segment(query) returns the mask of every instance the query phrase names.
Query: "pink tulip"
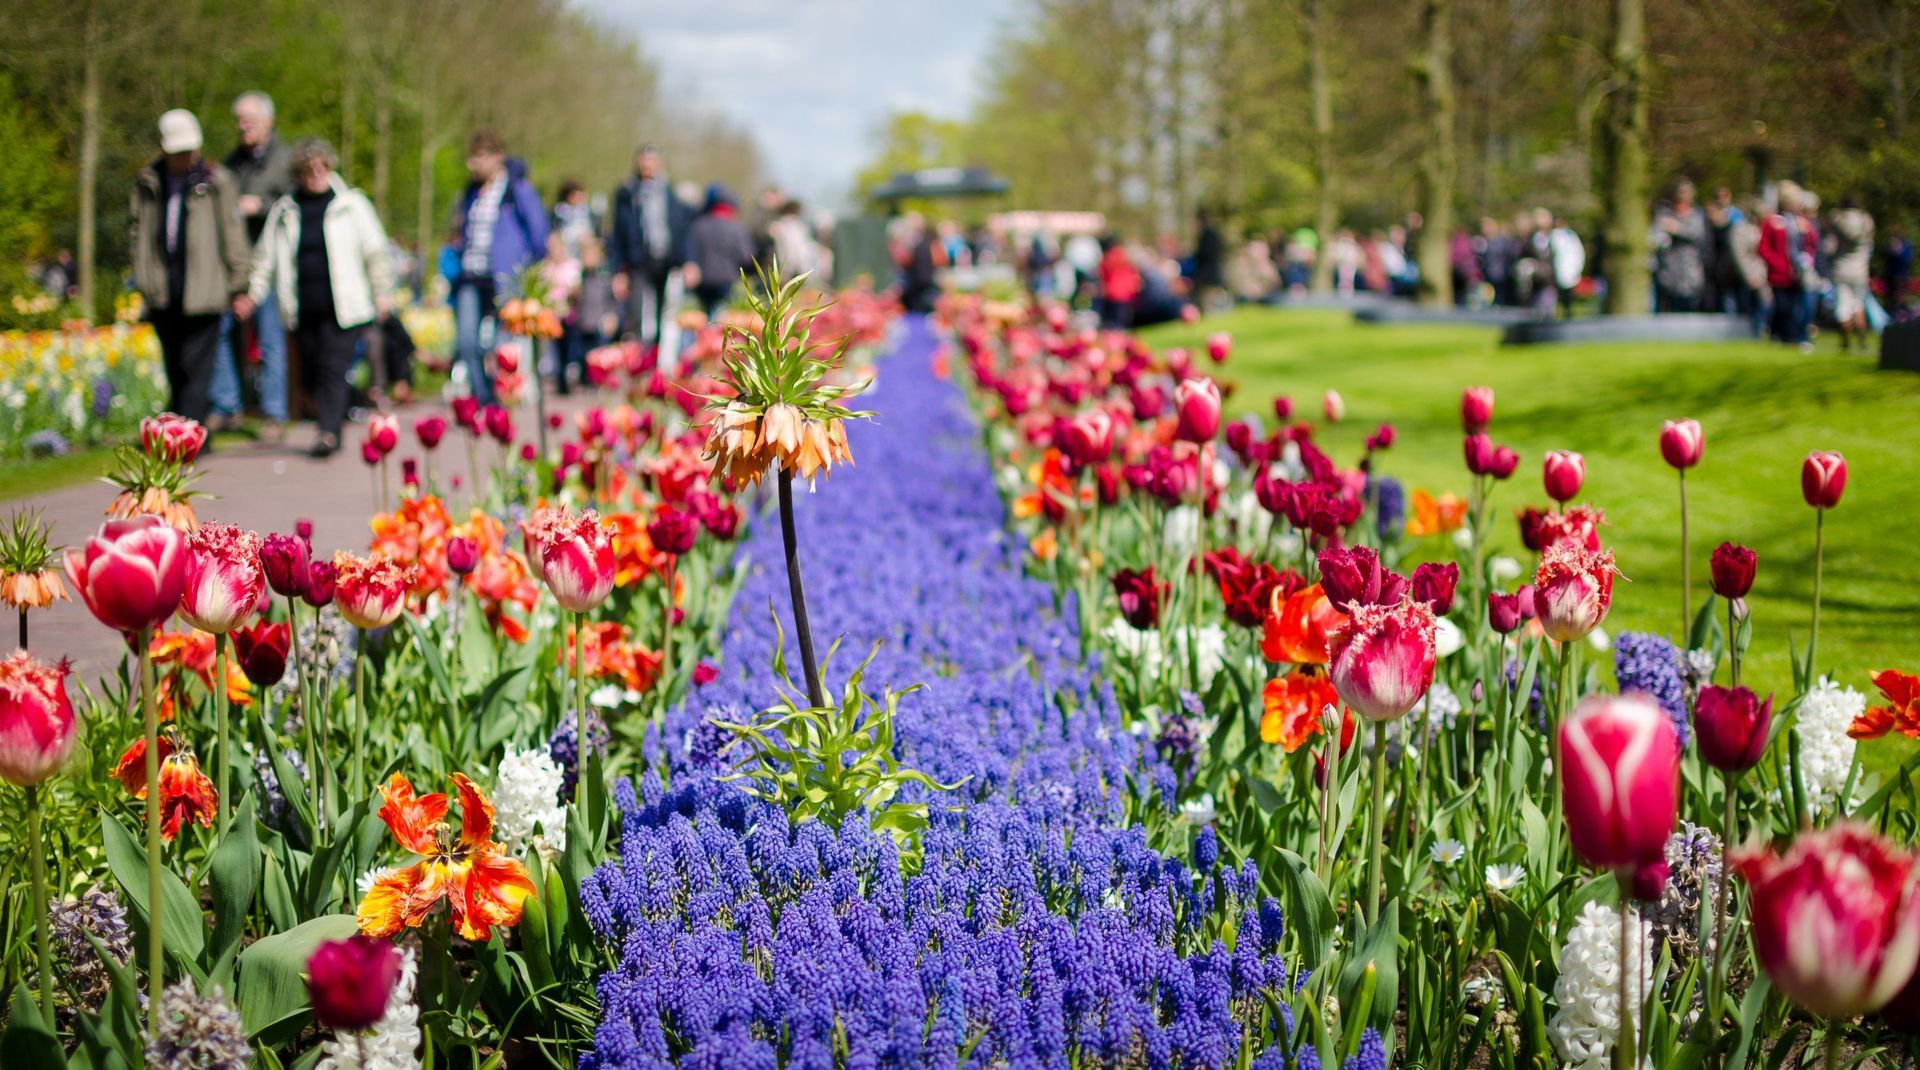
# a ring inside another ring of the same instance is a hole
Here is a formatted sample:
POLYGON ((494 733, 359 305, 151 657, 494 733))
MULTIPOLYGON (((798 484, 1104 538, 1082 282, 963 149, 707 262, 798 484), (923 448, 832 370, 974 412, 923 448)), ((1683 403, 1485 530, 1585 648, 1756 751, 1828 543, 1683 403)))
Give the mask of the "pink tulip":
POLYGON ((1511 633, 1534 616, 1533 588, 1529 584, 1513 594, 1489 592, 1489 625, 1498 633, 1503 635, 1511 633))
POLYGON ((1329 675, 1341 700, 1357 714, 1377 723, 1401 718, 1417 704, 1433 683, 1436 659, 1436 625, 1432 610, 1425 604, 1408 598, 1394 605, 1355 605, 1345 623, 1336 627, 1329 639, 1329 675))
POLYGON ((455 536, 448 540, 447 549, 448 568, 456 574, 463 576, 472 572, 477 566, 479 558, 479 546, 473 539, 462 536, 455 536))
POLYGON ((385 413, 375 413, 368 418, 367 431, 368 440, 383 456, 397 447, 399 436, 399 426, 397 416, 385 413))
POLYGON ((701 526, 693 514, 676 509, 668 508, 656 515, 646 526, 647 533, 656 550, 678 556, 691 552, 701 526))
POLYGON ((324 1027, 355 1032, 369 1028, 384 1018, 389 997, 400 978, 403 964, 401 952, 389 941, 356 934, 346 939, 320 943, 307 962, 308 988, 315 1019, 324 1027))
POLYGON ((1337 423, 1344 418, 1346 411, 1344 400, 1337 390, 1328 389, 1323 397, 1323 416, 1328 424, 1337 423))
POLYGON ((1772 695, 1761 701, 1749 688, 1708 685, 1700 688, 1694 711, 1694 727, 1701 757, 1710 767, 1729 772, 1744 772, 1758 764, 1767 745, 1772 713, 1772 695))
POLYGON ((0 663, 0 779, 21 787, 36 785, 58 771, 70 755, 76 738, 75 719, 64 685, 70 669, 65 660, 53 666, 37 661, 22 649, 0 663))
POLYGON ((1559 643, 1582 639, 1604 620, 1610 608, 1613 580, 1616 571, 1612 551, 1591 549, 1563 540, 1545 549, 1535 579, 1535 609, 1544 632, 1559 643))
POLYGON ((266 581, 273 591, 284 596, 293 597, 304 593, 310 580, 310 547, 307 539, 277 533, 267 536, 262 542, 259 559, 266 581))
POLYGON ((1183 379, 1175 390, 1175 405, 1177 416, 1177 434, 1180 439, 1198 443, 1208 442, 1216 435, 1221 420, 1222 398, 1217 384, 1209 377, 1183 379))
POLYGON ((1487 473, 1498 480, 1505 480, 1511 477, 1517 469, 1519 461, 1519 455, 1507 445, 1499 445, 1494 451, 1488 465, 1487 473))
POLYGON ((1757 956, 1774 986, 1810 1013, 1838 1022, 1882 1008, 1909 981, 1920 958, 1920 899, 1914 894, 1914 857, 1875 835, 1868 827, 1851 821, 1801 833, 1783 857, 1764 847, 1734 853, 1732 863, 1751 888, 1752 939, 1757 956))
POLYGON ((1284 395, 1280 395, 1273 398, 1272 406, 1276 419, 1283 424, 1291 420, 1294 407, 1291 397, 1284 395))
POLYGON ((1217 332, 1207 337, 1206 344, 1208 356, 1216 364, 1225 362, 1230 355, 1232 348, 1232 338, 1227 332, 1217 332))
POLYGON ((1466 435, 1463 441, 1463 455, 1466 466, 1472 475, 1483 476, 1491 472, 1494 461, 1494 447, 1489 436, 1482 432, 1473 432, 1466 435))
POLYGON ((1561 779, 1567 829, 1574 850, 1592 866, 1629 873, 1664 857, 1665 845, 1678 817, 1680 745, 1671 718, 1650 699, 1640 694, 1616 695, 1596 694, 1584 699, 1560 728, 1561 779))
POLYGON ((186 464, 194 461, 202 449, 207 437, 206 428, 197 421, 169 412, 142 419, 140 427, 141 449, 149 456, 178 464, 186 464))
POLYGON ((107 522, 81 548, 67 551, 65 562, 68 576, 91 611, 103 624, 130 634, 163 623, 179 608, 185 584, 186 548, 182 534, 155 515, 147 514, 107 522))
POLYGON ((1836 451, 1812 451, 1805 460, 1802 469, 1802 486, 1803 496, 1808 505, 1817 509, 1831 509, 1839 503, 1847 481, 1847 465, 1843 455, 1836 451))
POLYGON ((1584 459, 1580 453, 1564 450, 1555 450, 1546 454, 1543 464, 1543 480, 1546 494, 1555 501, 1566 502, 1577 496, 1581 490, 1586 472, 1584 459))
POLYGON ((1704 446, 1703 432, 1698 422, 1691 419, 1665 421, 1660 436, 1660 449, 1663 457, 1669 465, 1677 469, 1685 469, 1697 465, 1702 457, 1704 446))
POLYGON ((614 584, 614 556, 610 535, 591 509, 575 514, 548 508, 537 517, 528 537, 540 556, 540 575, 564 610, 583 614, 603 602, 614 584))
POLYGON ((1103 409, 1093 409, 1077 415, 1066 425, 1061 443, 1063 452, 1078 465, 1086 466, 1101 463, 1111 455, 1114 437, 1115 422, 1111 414, 1103 409))
POLYGON ((1495 396, 1493 389, 1487 386, 1477 386, 1464 389, 1461 400, 1461 412, 1464 430, 1469 434, 1482 433, 1489 425, 1494 414, 1495 396))
POLYGON ((227 523, 210 522, 187 534, 184 595, 179 611, 182 618, 200 630, 215 634, 227 634, 254 613, 267 587, 261 563, 262 537, 256 533, 227 523))
POLYGON ((448 420, 438 415, 429 415, 415 420, 414 427, 416 437, 424 449, 432 451, 439 445, 448 429, 448 420))
MULTIPOLYGON (((416 575, 416 569, 379 554, 363 559, 344 552, 336 552, 332 563, 334 571, 334 600, 343 617, 357 628, 368 629, 384 627, 398 618, 416 575)), ((310 583, 309 598, 314 593, 310 583)))
POLYGON ((332 603, 336 592, 337 574, 334 564, 328 560, 312 561, 309 568, 309 582, 301 597, 313 608, 322 608, 332 603))

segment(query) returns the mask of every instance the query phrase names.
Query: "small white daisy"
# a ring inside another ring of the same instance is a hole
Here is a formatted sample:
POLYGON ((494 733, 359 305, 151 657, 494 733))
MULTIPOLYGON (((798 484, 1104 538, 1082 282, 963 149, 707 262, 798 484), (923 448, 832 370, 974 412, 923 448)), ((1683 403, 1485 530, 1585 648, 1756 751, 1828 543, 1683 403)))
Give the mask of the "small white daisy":
POLYGON ((1443 838, 1434 844, 1431 850, 1432 861, 1445 865, 1451 865, 1463 858, 1466 852, 1466 847, 1462 842, 1451 838, 1443 838))
POLYGON ((1524 882, 1526 875, 1525 868, 1517 864, 1503 865, 1494 864, 1485 867, 1485 878, 1488 889, 1496 891, 1507 891, 1517 887, 1524 882))

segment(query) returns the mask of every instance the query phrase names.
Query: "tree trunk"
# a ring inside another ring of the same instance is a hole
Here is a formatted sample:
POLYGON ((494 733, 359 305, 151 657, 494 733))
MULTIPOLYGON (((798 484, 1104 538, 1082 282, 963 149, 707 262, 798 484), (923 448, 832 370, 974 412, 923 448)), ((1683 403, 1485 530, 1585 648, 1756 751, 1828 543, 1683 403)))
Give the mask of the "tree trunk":
POLYGON ((95 13, 89 9, 84 28, 82 84, 80 98, 81 122, 78 173, 77 285, 79 302, 86 321, 93 322, 95 315, 95 279, 97 224, 96 198, 98 177, 101 110, 100 34, 95 13))
POLYGON ((429 119, 428 105, 423 100, 421 120, 417 217, 417 255, 423 287, 425 280, 431 278, 439 245, 435 238, 433 211, 435 179, 434 174, 434 161, 437 144, 429 119))
POLYGON ((1332 263, 1324 253, 1338 223, 1333 146, 1332 84, 1326 61, 1325 7, 1331 0, 1307 0, 1305 26, 1308 39, 1310 91, 1314 131, 1315 225, 1321 244, 1321 255, 1316 257, 1312 275, 1312 290, 1316 293, 1326 293, 1332 290, 1332 263))
POLYGON ((1453 301, 1449 251, 1453 220, 1453 200, 1456 169, 1456 107, 1451 67, 1452 53, 1450 0, 1424 0, 1422 11, 1423 50, 1413 67, 1430 124, 1419 167, 1424 222, 1418 253, 1420 273, 1419 300, 1422 305, 1444 307, 1453 301))
POLYGON ((1887 37, 1888 90, 1890 99, 1889 134, 1896 140, 1903 135, 1909 119, 1909 103, 1905 83, 1903 42, 1906 36, 1908 25, 1907 8, 1897 5, 1892 13, 1893 31, 1887 37))
POLYGON ((1601 150, 1604 226, 1603 230, 1604 266, 1608 284, 1605 308, 1609 314, 1644 314, 1649 308, 1650 279, 1647 267, 1649 244, 1648 169, 1648 104, 1646 78, 1644 0, 1612 0, 1611 89, 1603 106, 1599 139, 1601 150))
POLYGON ((382 79, 379 83, 376 92, 373 171, 371 185, 376 212, 385 226, 390 219, 389 204, 391 169, 391 133, 393 106, 390 80, 382 79))
POLYGON ((338 154, 342 176, 350 185, 355 183, 356 176, 354 167, 355 159, 355 141, 357 94, 354 78, 350 73, 342 77, 341 100, 341 136, 338 154))

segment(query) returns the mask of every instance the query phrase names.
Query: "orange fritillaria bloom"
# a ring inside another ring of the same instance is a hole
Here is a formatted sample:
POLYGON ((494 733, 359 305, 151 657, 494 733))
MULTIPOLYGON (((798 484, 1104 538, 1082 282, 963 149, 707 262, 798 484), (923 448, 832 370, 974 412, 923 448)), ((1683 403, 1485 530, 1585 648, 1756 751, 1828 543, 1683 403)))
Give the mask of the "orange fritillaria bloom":
POLYGON ((1267 661, 1300 665, 1325 665, 1329 660, 1328 641, 1331 631, 1346 620, 1346 616, 1333 607, 1322 586, 1317 583, 1285 596, 1283 587, 1275 587, 1265 622, 1261 650, 1267 661))
POLYGON ((1920 676, 1888 669, 1874 674, 1872 680, 1888 700, 1888 704, 1870 707, 1849 726, 1848 735, 1857 740, 1876 739, 1896 729, 1907 737, 1920 739, 1920 676))
POLYGON ((1280 745, 1286 753, 1293 753, 1322 731, 1322 711, 1329 705, 1338 705, 1338 696, 1329 678, 1318 669, 1304 668, 1266 683, 1263 693, 1263 708, 1260 731, 1263 742, 1280 745))
POLYGON ((31 572, 0 573, 0 603, 15 610, 47 608, 55 601, 72 601, 56 569, 48 569, 31 572))
POLYGON ((456 773, 450 777, 460 796, 461 820, 457 837, 450 842, 444 822, 450 801, 443 792, 418 797, 405 775, 396 772, 381 789, 383 804, 378 813, 401 845, 422 859, 411 866, 383 871, 356 910, 361 933, 380 938, 421 925, 444 899, 456 932, 470 941, 487 941, 494 926, 513 927, 520 921, 523 901, 535 890, 524 865, 506 855, 499 844, 491 840, 494 818, 493 805, 465 775, 456 773))
MULTIPOLYGON (((185 822, 196 819, 203 828, 211 828, 217 811, 217 795, 213 782, 202 770, 192 751, 179 749, 169 737, 163 735, 158 739, 160 800, 163 839, 171 841, 185 822)), ((116 764, 114 774, 135 799, 144 800, 147 795, 145 738, 138 738, 130 745, 116 764)))
POLYGON ((1437 499, 1425 489, 1416 489, 1411 496, 1411 505, 1407 522, 1407 534, 1413 538, 1452 532, 1464 525, 1469 504, 1452 493, 1444 493, 1437 499))

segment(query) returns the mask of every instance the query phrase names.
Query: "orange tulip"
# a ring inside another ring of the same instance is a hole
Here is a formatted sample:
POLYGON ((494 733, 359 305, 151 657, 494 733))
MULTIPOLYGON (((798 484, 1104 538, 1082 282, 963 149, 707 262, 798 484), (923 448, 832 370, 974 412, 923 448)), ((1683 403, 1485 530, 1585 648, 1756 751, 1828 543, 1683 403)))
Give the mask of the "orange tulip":
POLYGON ((457 837, 450 844, 444 822, 449 798, 441 792, 417 798, 406 776, 396 772, 381 789, 383 804, 378 813, 401 845, 422 858, 412 866, 381 872, 357 909, 360 932, 371 937, 388 937, 405 928, 419 927, 444 899, 456 932, 470 941, 487 941, 494 926, 513 927, 520 921, 523 902, 535 889, 523 864, 505 855, 501 846, 491 840, 494 817, 492 804, 465 775, 455 773, 450 777, 460 795, 461 821, 457 837))

